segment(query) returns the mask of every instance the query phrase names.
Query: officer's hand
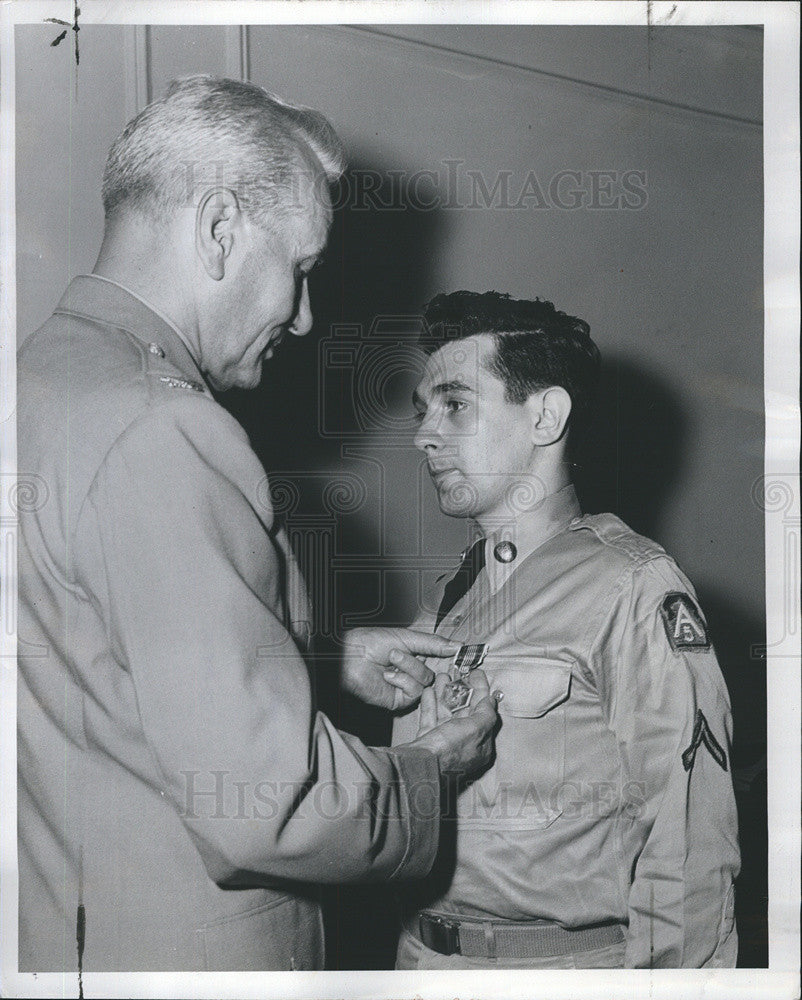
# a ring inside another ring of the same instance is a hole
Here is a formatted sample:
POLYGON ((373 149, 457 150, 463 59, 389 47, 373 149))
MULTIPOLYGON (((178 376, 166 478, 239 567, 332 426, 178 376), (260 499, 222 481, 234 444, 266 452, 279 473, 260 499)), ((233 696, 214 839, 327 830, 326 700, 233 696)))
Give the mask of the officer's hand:
POLYGON ((438 757, 441 774, 455 779, 481 772, 490 764, 493 752, 493 734, 498 722, 495 693, 491 697, 487 678, 483 671, 476 669, 468 675, 467 683, 474 689, 470 706, 451 714, 443 700, 443 692, 449 680, 448 675, 440 673, 436 677, 434 686, 426 689, 421 696, 419 731, 417 738, 409 745, 429 749, 438 757))
POLYGON ((345 634, 341 681, 344 688, 365 702, 392 710, 405 708, 416 703, 424 690, 434 680, 435 674, 418 657, 453 657, 460 647, 436 635, 403 628, 357 628, 345 634))

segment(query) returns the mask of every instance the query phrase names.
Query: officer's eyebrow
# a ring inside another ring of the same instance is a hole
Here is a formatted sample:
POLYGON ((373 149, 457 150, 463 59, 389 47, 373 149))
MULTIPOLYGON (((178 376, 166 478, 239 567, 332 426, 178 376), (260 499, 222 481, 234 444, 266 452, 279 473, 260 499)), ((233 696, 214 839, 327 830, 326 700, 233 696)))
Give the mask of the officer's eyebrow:
POLYGON ((325 245, 318 250, 308 253, 298 261, 298 266, 303 267, 308 265, 310 270, 321 267, 325 262, 325 245))

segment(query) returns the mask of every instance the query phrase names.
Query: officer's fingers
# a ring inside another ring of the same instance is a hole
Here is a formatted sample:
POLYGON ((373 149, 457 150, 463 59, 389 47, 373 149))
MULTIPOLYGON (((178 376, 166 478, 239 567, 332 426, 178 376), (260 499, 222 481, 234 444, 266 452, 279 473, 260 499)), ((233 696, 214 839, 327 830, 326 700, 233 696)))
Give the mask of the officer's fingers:
POLYGON ((404 672, 424 686, 430 684, 434 678, 434 672, 414 656, 403 650, 398 648, 391 650, 389 657, 392 667, 404 672))
MULTIPOLYGON (((388 696, 390 700, 388 705, 384 700, 383 706, 388 708, 394 712, 409 707, 419 700, 419 696, 410 697, 403 688, 399 679, 399 675, 391 671, 384 671, 383 676, 391 692, 388 696)), ((420 692, 424 688, 419 688, 420 692)))
POLYGON ((435 675, 434 686, 434 692, 438 700, 442 699, 443 693, 446 686, 450 681, 450 676, 446 673, 440 672, 435 675))
POLYGON ((452 642, 436 634, 419 632, 409 629, 398 629, 397 634, 399 639, 411 653, 425 656, 452 657, 459 651, 459 645, 452 642))
POLYGON ((433 688, 438 715, 440 722, 451 719, 452 713, 445 704, 444 699, 444 691, 450 680, 449 674, 444 673, 436 674, 433 688))
POLYGON ((388 670, 383 672, 383 676, 387 683, 399 690, 406 696, 406 704, 411 704, 419 698, 425 687, 403 670, 388 670))
POLYGON ((478 701, 486 697, 489 693, 489 683, 486 674, 480 669, 472 670, 468 678, 470 686, 474 689, 473 699, 478 701))
POLYGON ((390 706, 390 711, 395 712, 408 708, 418 702, 419 698, 411 698, 403 691, 399 688, 395 688, 393 692, 393 700, 390 706))
POLYGON ((497 703, 495 698, 489 696, 480 700, 474 705, 471 713, 471 717, 481 732, 486 733, 490 732, 498 722, 497 703))
POLYGON ((424 733, 434 728, 438 722, 438 713, 436 697, 432 688, 427 688, 423 690, 420 703, 419 732, 424 733))

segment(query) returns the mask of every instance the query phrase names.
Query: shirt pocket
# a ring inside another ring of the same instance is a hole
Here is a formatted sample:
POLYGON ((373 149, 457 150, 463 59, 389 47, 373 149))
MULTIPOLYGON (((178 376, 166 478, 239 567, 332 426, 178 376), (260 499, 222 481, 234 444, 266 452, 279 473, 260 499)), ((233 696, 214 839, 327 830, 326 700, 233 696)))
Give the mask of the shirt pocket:
POLYGON ((461 821, 499 829, 543 829, 551 825, 563 812, 566 741, 566 708, 571 686, 571 663, 565 660, 526 655, 506 659, 497 667, 488 660, 487 669, 491 679, 491 690, 499 690, 504 694, 499 706, 501 725, 496 738, 496 754, 494 764, 485 775, 467 789, 463 797, 470 800, 460 804, 461 821))

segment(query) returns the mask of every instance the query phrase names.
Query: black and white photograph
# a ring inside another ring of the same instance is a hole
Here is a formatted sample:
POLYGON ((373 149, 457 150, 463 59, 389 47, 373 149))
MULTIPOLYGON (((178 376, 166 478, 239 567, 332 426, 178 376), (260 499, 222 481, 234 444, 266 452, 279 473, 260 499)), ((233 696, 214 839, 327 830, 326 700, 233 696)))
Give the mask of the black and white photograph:
POLYGON ((6 0, 1 6, 0 513, 2 554, 0 718, 0 996, 266 998, 446 999, 644 997, 790 998, 799 995, 800 805, 799 6, 789 3, 491 2, 6 0))

